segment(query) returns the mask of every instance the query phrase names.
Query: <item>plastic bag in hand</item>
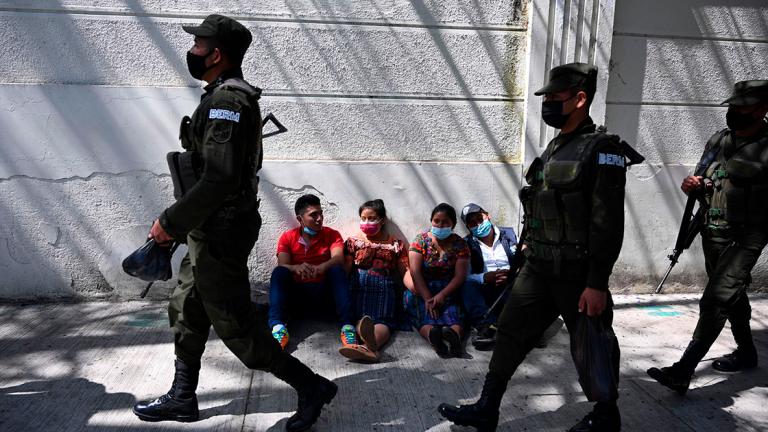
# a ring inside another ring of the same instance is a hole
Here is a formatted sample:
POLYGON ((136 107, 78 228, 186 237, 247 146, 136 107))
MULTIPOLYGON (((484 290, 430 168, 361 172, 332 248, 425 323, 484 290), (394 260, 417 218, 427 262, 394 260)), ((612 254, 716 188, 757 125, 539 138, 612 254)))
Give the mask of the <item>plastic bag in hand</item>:
POLYGON ((156 243, 154 239, 149 239, 147 242, 123 260, 122 265, 124 271, 130 275, 146 281, 167 280, 172 277, 171 257, 176 248, 177 244, 172 247, 162 246, 156 243))
POLYGON ((582 314, 579 319, 576 330, 571 343, 571 350, 582 388, 589 401, 613 401, 617 399, 618 376, 614 375, 614 371, 618 369, 614 367, 614 362, 618 362, 619 352, 617 341, 613 331, 605 328, 599 316, 592 318, 582 314))

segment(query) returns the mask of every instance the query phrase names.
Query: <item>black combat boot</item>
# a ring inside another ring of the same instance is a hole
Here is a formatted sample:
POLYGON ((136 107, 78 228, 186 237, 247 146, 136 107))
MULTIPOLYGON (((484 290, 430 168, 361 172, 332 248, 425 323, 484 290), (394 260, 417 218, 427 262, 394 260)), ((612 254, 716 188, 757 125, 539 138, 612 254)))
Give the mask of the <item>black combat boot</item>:
POLYGON ((480 432, 488 432, 495 431, 497 427, 499 418, 499 408, 503 395, 506 390, 508 380, 489 372, 486 376, 480 398, 475 404, 455 406, 443 403, 438 408, 438 412, 444 417, 455 424, 462 426, 473 426, 480 432))
POLYGON ((672 366, 659 368, 654 367, 647 370, 647 374, 652 378, 664 386, 669 388, 675 391, 682 396, 686 393, 689 387, 692 374, 679 368, 676 364, 672 366))
POLYGON ((651 368, 646 371, 648 375, 661 384, 675 391, 681 395, 685 395, 689 387, 691 378, 699 362, 704 356, 708 350, 709 346, 696 339, 692 339, 682 356, 680 360, 669 367, 657 368, 651 368))
POLYGON ((745 369, 753 368, 757 366, 757 351, 754 344, 750 325, 749 321, 752 309, 748 307, 747 312, 741 319, 731 321, 731 329, 737 348, 733 353, 728 354, 713 361, 712 367, 716 370, 723 372, 736 372, 745 369))
POLYGON ((286 427, 286 432, 299 432, 309 430, 318 419, 324 405, 330 403, 337 393, 337 385, 323 377, 312 372, 308 367, 292 356, 287 356, 286 361, 278 368, 272 371, 275 376, 292 386, 298 392, 298 404, 296 413, 287 420, 286 427))
POLYGON ((609 403, 599 402, 594 405, 593 411, 588 414, 578 423, 569 429, 569 432, 617 432, 621 430, 621 420, 619 410, 615 403, 609 403))
POLYGON ((739 347, 732 353, 719 358, 713 361, 712 367, 717 370, 723 372, 737 372, 746 369, 755 368, 757 365, 757 352, 753 344, 751 347, 739 347))
POLYGON ((195 391, 198 383, 199 367, 191 367, 178 358, 175 361, 175 376, 170 390, 165 394, 154 400, 136 404, 133 409, 133 413, 142 421, 157 421, 170 420, 182 422, 190 422, 197 421, 199 417, 198 403, 195 391))

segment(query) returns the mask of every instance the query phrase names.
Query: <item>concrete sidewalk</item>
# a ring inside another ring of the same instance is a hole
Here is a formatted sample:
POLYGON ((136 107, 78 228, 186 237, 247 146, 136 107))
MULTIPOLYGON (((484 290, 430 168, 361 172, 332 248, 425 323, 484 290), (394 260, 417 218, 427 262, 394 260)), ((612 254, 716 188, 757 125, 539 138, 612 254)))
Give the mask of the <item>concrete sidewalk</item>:
MULTIPOLYGON (((172 334, 167 326, 165 302, 88 303, 0 306, 0 431, 137 431, 160 430, 280 431, 297 404, 294 391, 264 372, 246 370, 213 334, 205 354, 199 389, 201 421, 189 424, 140 422, 130 411, 134 402, 160 395, 168 390, 173 374, 172 334)), ((712 370, 709 360, 701 363, 687 397, 680 397, 650 380, 644 372, 650 366, 670 364, 678 358, 690 338, 697 318, 697 297, 691 295, 616 296, 615 328, 622 348, 620 403, 625 431, 768 431, 768 295, 752 295, 754 337, 764 366, 741 374, 725 374, 712 370)), ((471 359, 440 360, 415 332, 400 332, 386 349, 382 363, 372 365, 352 364, 338 355, 338 334, 331 323, 307 323, 295 330, 289 348, 300 359, 339 385, 339 394, 318 421, 315 431, 458 431, 471 430, 450 425, 435 412, 439 402, 472 401, 478 396, 491 353, 467 348, 471 359)), ((591 409, 579 389, 569 352, 567 333, 562 329, 547 348, 534 350, 512 380, 503 402, 499 431, 564 431, 591 409)), ((735 348, 727 327, 707 358, 711 359, 735 348)))

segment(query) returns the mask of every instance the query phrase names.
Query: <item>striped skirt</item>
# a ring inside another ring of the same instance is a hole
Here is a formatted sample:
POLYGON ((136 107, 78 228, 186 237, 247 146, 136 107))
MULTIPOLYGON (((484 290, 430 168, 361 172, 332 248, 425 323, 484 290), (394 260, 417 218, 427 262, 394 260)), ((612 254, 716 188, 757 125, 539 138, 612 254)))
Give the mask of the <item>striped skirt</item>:
POLYGON ((396 298, 395 283, 390 277, 378 275, 370 273, 366 270, 356 269, 356 278, 354 272, 351 283, 351 302, 354 316, 356 320, 367 314, 376 323, 384 324, 391 328, 396 327, 395 316, 395 308, 396 298))

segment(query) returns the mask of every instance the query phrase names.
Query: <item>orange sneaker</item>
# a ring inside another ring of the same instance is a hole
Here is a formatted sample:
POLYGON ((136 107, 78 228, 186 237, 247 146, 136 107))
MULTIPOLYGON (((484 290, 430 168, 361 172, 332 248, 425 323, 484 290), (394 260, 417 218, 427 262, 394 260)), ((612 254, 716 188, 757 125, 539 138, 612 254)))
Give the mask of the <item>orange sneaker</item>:
POLYGON ((340 347, 339 352, 341 355, 351 360, 369 363, 373 363, 379 361, 379 356, 377 352, 373 352, 366 347, 362 345, 347 345, 340 347))
POLYGON ((361 318, 358 322, 357 327, 357 333, 359 334, 360 338, 365 345, 370 351, 374 352, 378 351, 378 345, 376 341, 375 334, 375 325, 373 321, 370 317, 366 315, 361 318))
POLYGON ((272 335, 278 342, 283 350, 285 349, 288 344, 289 339, 289 335, 286 327, 282 324, 276 324, 272 329, 272 335))
POLYGON ((349 324, 345 324, 341 329, 340 337, 343 348, 350 345, 357 345, 357 341, 356 334, 354 327, 349 324))

